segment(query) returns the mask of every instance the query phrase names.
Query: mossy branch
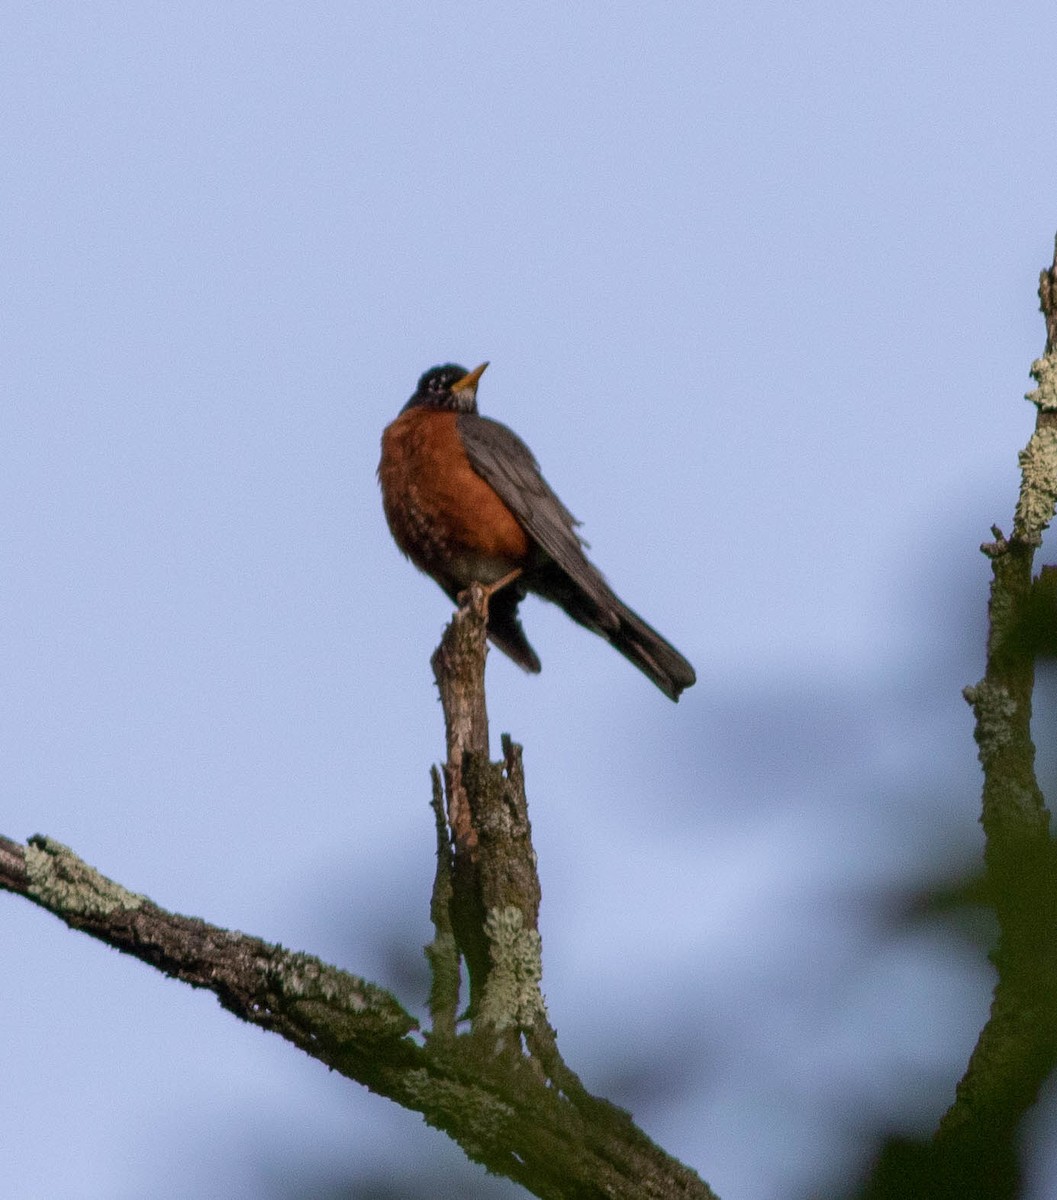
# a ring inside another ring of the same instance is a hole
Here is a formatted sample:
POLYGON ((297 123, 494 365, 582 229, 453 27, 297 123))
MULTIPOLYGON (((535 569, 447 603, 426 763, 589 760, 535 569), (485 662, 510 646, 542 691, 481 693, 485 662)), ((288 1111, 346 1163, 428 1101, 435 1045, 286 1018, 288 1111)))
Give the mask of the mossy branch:
POLYGON ((1037 780, 1031 726, 1036 659, 1057 652, 1057 574, 1049 567, 1033 578, 1035 555, 1057 507, 1057 247, 1052 265, 1041 273, 1039 294, 1047 332, 1045 354, 1030 367, 1038 387, 1026 396, 1037 408, 1035 430, 1019 458, 1021 486, 1009 538, 993 526, 993 540, 981 546, 992 566, 985 676, 964 692, 976 718, 974 734, 983 771, 981 820, 985 835, 985 896, 998 917, 999 939, 991 955, 997 974, 991 1010, 952 1102, 930 1143, 891 1142, 862 1196, 877 1200, 913 1195, 964 1200, 1013 1200, 1022 1193, 1018 1135, 1022 1122, 1057 1064, 1057 863, 1045 799, 1037 780))
MULTIPOLYGON (((432 1010, 433 1031, 427 1042, 467 1053, 489 1071, 506 1076, 514 1094, 533 1105, 540 1130, 560 1126, 576 1133, 572 1153, 547 1139, 530 1161, 519 1151, 520 1173, 506 1172, 541 1197, 657 1196, 713 1197, 712 1191, 691 1171, 665 1154, 636 1127, 627 1113, 588 1092, 561 1057, 542 993, 542 947, 538 926, 541 893, 529 822, 521 748, 504 734, 502 761, 490 761, 484 686, 486 653, 487 594, 475 584, 466 594, 432 659, 445 717, 448 757, 444 770, 448 827, 446 844, 438 819, 438 863, 433 895, 436 936, 427 953, 434 973, 432 995, 448 997, 432 1010), (451 958, 438 950, 452 940, 469 973, 468 1029, 451 1041, 451 958), (613 1152, 638 1162, 634 1183, 602 1161, 613 1152), (610 1146, 599 1159, 591 1149, 610 1146)), ((441 813, 435 772, 433 807, 441 813)))
POLYGON ((447 813, 438 772, 432 778, 438 861, 431 906, 437 936, 427 951, 433 975, 430 1003, 432 1030, 422 1039, 415 1020, 388 991, 316 958, 168 911, 109 879, 53 839, 37 836, 24 845, 0 837, 0 889, 24 896, 75 928, 190 985, 211 990, 225 1008, 247 1022, 275 1032, 337 1072, 422 1115, 428 1123, 446 1132, 470 1158, 547 1200, 714 1200, 714 1195, 695 1173, 663 1152, 618 1108, 589 1094, 559 1054, 540 991, 542 970, 537 918, 540 899, 525 798, 520 749, 504 738, 504 761, 489 763, 484 688, 485 647, 480 594, 450 625, 436 660, 439 683, 450 704, 447 813), (469 1031, 458 1032, 459 958, 477 965, 469 1031))

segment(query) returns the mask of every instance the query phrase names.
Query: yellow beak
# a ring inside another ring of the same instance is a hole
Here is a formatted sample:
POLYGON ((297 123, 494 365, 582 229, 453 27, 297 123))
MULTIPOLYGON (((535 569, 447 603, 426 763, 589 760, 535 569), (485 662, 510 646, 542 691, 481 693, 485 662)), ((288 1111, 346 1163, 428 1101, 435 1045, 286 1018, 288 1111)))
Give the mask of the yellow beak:
POLYGON ((482 363, 453 384, 451 390, 454 392, 468 391, 475 392, 480 378, 489 364, 487 361, 482 363))

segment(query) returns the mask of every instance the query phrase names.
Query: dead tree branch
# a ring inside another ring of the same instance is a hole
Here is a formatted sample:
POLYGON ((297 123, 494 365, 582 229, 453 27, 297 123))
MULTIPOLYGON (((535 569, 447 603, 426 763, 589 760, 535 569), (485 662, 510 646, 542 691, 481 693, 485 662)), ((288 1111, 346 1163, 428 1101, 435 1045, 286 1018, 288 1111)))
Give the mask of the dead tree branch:
POLYGON ((414 1111, 453 1138, 470 1158, 548 1200, 714 1200, 714 1195, 695 1173, 663 1152, 618 1108, 589 1094, 561 1058, 540 991, 542 969, 537 919, 540 895, 528 820, 520 748, 504 737, 504 761, 490 763, 483 687, 485 653, 483 596, 475 591, 449 627, 433 661, 446 713, 449 751, 445 772, 447 813, 438 774, 433 777, 438 856, 431 908, 436 934, 427 951, 433 974, 430 1002, 432 1028, 422 1041, 415 1021, 388 991, 315 958, 173 913, 105 877, 49 837, 33 837, 26 846, 0 837, 0 889, 24 896, 75 928, 182 981, 214 992, 224 1007, 245 1021, 272 1030, 329 1067, 414 1111), (470 1029, 459 1033, 460 958, 471 973, 470 1029))
POLYGON ((1047 334, 1045 354, 1030 369, 1038 386, 1026 397, 1038 407, 1035 429, 1020 457, 1021 485, 1010 537, 993 527, 993 540, 980 547, 992 564, 985 677, 964 693, 975 714, 975 738, 984 775, 981 820, 985 835, 985 894, 997 917, 1000 937, 990 957, 998 973, 991 1008, 953 1102, 929 1144, 891 1143, 863 1195, 875 1200, 914 1195, 963 1200, 1015 1200, 1021 1189, 1018 1134, 1024 1117, 1057 1064, 1057 857, 1050 831, 1050 815, 1036 777, 1031 725, 1036 659, 1057 654, 1057 573, 1052 567, 1033 577, 1034 558, 1057 506, 1057 248, 1053 265, 1042 272, 1039 293, 1047 334))

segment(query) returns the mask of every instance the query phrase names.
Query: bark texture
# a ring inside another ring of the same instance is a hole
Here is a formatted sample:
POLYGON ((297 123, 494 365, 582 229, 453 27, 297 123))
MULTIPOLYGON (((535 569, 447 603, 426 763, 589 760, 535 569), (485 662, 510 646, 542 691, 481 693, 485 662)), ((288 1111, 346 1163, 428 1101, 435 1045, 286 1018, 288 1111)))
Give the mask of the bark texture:
POLYGON ((484 686, 486 596, 472 588, 467 605, 456 614, 433 660, 446 716, 449 755, 442 775, 432 772, 438 862, 430 908, 436 935, 426 951, 432 969, 431 1030, 419 1034, 417 1022, 388 991, 313 957, 172 913, 101 875, 62 844, 40 835, 24 845, 0 837, 0 889, 22 895, 76 928, 193 986, 212 990, 225 1008, 247 1022, 273 1030, 327 1066, 414 1111, 453 1138, 470 1158, 541 1197, 557 1200, 708 1200, 715 1196, 696 1174, 657 1147, 623 1110, 589 1094, 559 1054, 541 992, 541 948, 537 924, 540 892, 529 825, 520 748, 504 737, 502 762, 489 761, 484 686), (458 1012, 462 963, 470 967, 471 1003, 466 1016, 458 1012))

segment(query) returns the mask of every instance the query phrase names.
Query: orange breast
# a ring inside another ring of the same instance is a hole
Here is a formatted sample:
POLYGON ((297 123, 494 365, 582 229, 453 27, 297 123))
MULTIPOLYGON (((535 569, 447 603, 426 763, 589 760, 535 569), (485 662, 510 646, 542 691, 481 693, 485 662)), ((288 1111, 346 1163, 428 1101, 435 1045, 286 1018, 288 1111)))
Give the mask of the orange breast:
POLYGON ((492 488, 471 467, 458 436, 455 413, 416 408, 402 414, 384 430, 379 475, 386 518, 397 545, 421 569, 432 576, 447 592, 462 590, 473 581, 490 584, 528 560, 532 544, 517 519, 492 488))

